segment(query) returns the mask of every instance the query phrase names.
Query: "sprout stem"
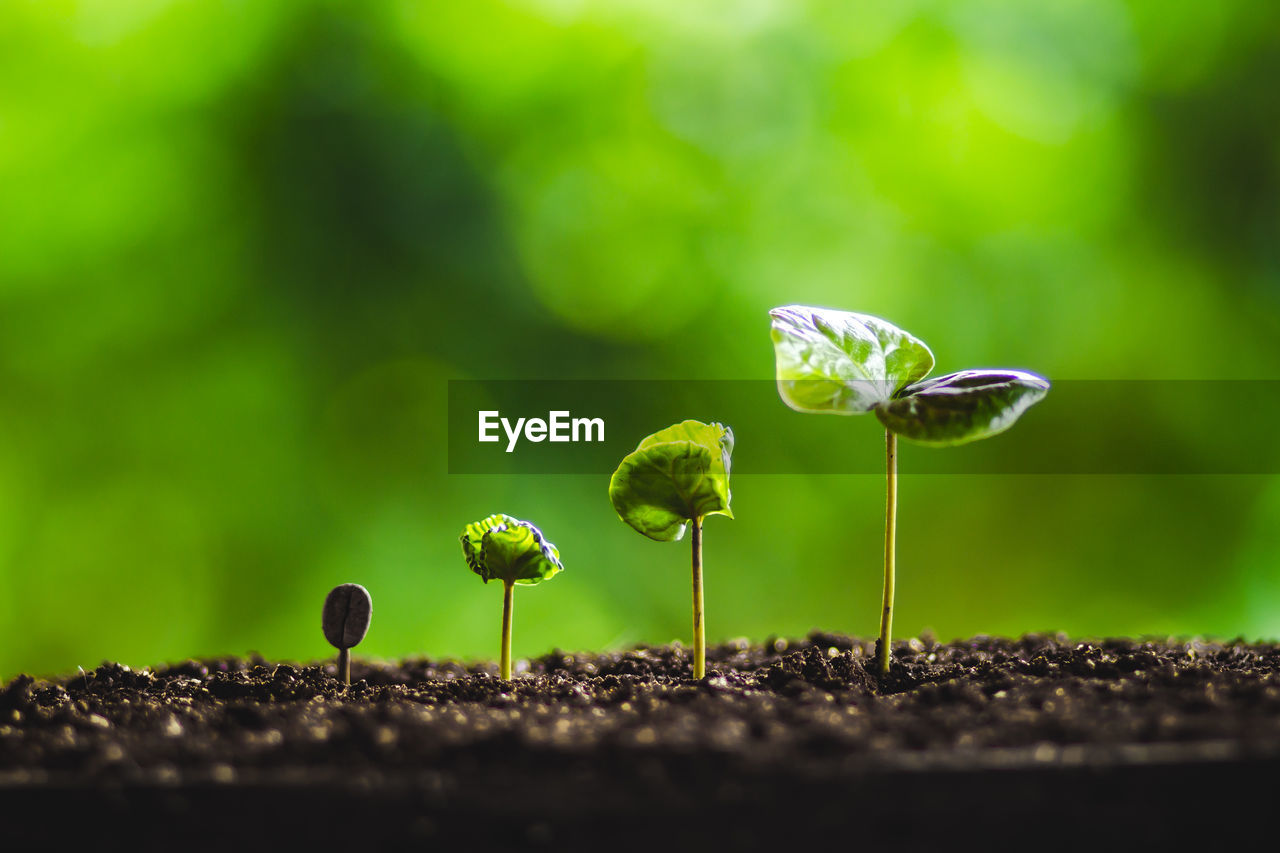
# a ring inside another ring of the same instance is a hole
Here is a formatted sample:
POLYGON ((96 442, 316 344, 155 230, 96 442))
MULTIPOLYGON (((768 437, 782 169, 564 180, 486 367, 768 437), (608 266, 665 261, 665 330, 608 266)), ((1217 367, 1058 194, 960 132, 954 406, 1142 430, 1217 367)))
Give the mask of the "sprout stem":
POLYGON ((892 614, 895 586, 897 497, 897 435, 886 429, 886 463, 887 469, 883 601, 878 649, 878 669, 881 677, 888 676, 890 664, 890 649, 892 626, 892 614))
POLYGON ((500 675, 503 681, 510 680, 512 676, 511 655, 511 635, 513 608, 513 600, 514 582, 504 582, 504 592, 500 662, 500 675))
POLYGON ((703 608, 704 603, 703 590, 702 555, 702 528, 703 518, 699 516, 692 520, 692 583, 693 605, 694 679, 702 679, 705 674, 705 630, 703 608))
POLYGON ((345 684, 350 685, 350 650, 346 648, 339 649, 337 665, 338 677, 345 684))

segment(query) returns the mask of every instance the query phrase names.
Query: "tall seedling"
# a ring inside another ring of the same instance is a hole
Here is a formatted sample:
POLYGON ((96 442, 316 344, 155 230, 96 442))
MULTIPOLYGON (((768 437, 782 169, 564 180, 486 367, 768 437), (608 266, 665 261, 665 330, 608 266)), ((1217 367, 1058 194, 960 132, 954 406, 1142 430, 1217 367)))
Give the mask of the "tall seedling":
POLYGON ((693 615, 694 677, 700 679, 705 676, 705 626, 703 612, 702 534, 703 519, 711 515, 723 515, 731 518, 729 478, 733 441, 732 430, 720 424, 687 420, 645 437, 633 452, 623 459, 610 480, 609 499, 620 518, 643 535, 658 541, 677 541, 691 526, 693 615))
POLYGON ((885 429, 887 478, 883 594, 877 662, 882 677, 889 669, 895 578, 897 500, 897 436, 929 446, 955 446, 991 436, 1008 429, 1026 409, 1044 397, 1050 387, 1048 381, 1034 374, 1013 370, 966 370, 929 380, 924 379, 934 366, 934 355, 922 341, 881 319, 870 315, 793 304, 770 311, 779 393, 785 403, 797 411, 854 415, 873 411, 885 429))

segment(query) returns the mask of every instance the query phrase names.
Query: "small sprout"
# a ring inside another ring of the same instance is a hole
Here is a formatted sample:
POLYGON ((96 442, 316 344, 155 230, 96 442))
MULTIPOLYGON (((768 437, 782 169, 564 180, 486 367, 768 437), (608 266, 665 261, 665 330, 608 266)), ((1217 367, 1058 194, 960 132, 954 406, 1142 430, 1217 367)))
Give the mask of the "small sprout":
POLYGON ((703 609, 702 534, 703 519, 710 515, 723 515, 731 518, 729 477, 734 439, 732 430, 720 424, 687 420, 653 434, 642 440, 636 450, 624 458, 613 475, 609 487, 610 500, 620 518, 643 535, 658 541, 678 541, 691 524, 693 604, 694 678, 701 679, 705 674, 705 630, 703 609))
POLYGON ((921 340, 875 316, 793 304, 770 311, 779 393, 785 403, 798 411, 853 415, 873 411, 886 430, 887 487, 883 601, 877 663, 882 676, 888 674, 895 577, 897 493, 897 436, 938 448, 958 445, 995 435, 1009 428, 1029 407, 1044 397, 1051 385, 1041 377, 1017 370, 967 370, 925 381, 934 364, 933 354, 921 340))
POLYGON ((325 600, 322 616, 322 628, 327 641, 339 650, 337 666, 339 678, 346 684, 350 684, 350 649, 360 643, 366 635, 371 621, 372 605, 370 594, 362 585, 346 582, 332 589, 325 600))
POLYGON ((504 681, 512 678, 511 656, 511 638, 514 584, 535 585, 563 570, 557 548, 544 538, 540 530, 532 524, 504 514, 494 514, 465 528, 460 540, 467 565, 487 583, 495 578, 504 584, 504 596, 500 658, 500 675, 504 681))

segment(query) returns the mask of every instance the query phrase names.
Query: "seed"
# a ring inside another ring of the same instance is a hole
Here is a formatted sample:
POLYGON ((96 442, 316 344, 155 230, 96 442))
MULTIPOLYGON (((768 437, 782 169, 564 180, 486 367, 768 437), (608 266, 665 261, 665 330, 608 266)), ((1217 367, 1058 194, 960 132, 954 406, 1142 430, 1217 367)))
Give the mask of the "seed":
POLYGON ((371 597, 366 589, 359 584, 345 583, 336 587, 328 594, 323 608, 322 625, 324 634, 329 643, 340 650, 352 648, 363 640, 370 625, 372 609, 371 597))

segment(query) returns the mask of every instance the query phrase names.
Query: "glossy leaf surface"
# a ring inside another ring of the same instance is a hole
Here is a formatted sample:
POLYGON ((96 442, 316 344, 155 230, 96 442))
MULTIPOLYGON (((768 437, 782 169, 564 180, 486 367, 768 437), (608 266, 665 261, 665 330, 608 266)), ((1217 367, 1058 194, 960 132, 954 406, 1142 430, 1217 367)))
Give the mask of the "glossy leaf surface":
POLYGON ((779 393, 786 404, 799 411, 861 415, 888 401, 903 388, 925 377, 935 364, 933 354, 923 342, 886 321, 870 315, 793 304, 770 311, 779 393))
POLYGON ((612 505, 620 518, 645 536, 662 542, 681 539, 690 520, 710 515, 731 516, 729 479, 733 441, 732 430, 717 423, 707 424, 692 419, 647 436, 633 452, 623 459, 610 481, 609 494, 612 505))
POLYGON ((469 567, 486 582, 495 579, 525 585, 534 585, 553 576, 563 569, 558 549, 546 539, 536 526, 504 514, 496 514, 466 526, 461 537, 463 553, 469 567))
POLYGON ((906 389, 899 396, 875 409, 877 416, 886 428, 907 439, 924 444, 939 446, 959 445, 991 436, 1008 429, 1031 406, 1043 398, 1051 386, 1048 381, 1034 374, 1011 370, 966 370, 914 384, 906 389))

